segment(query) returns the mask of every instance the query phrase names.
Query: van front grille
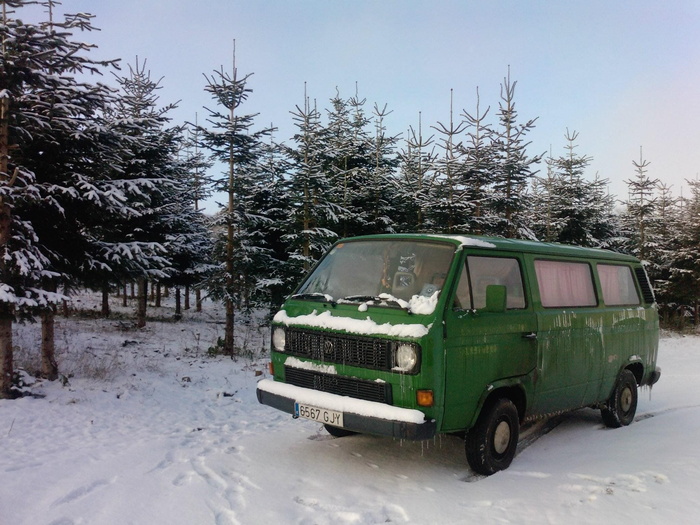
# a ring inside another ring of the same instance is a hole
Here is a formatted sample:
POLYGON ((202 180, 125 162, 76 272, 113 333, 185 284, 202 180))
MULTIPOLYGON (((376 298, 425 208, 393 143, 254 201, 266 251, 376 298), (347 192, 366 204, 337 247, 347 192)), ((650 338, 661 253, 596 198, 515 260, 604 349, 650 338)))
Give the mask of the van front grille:
POLYGON ((330 374, 326 374, 304 369, 299 369, 285 366, 285 383, 301 387, 364 400, 388 404, 392 404, 391 386, 387 383, 381 383, 351 378, 330 374))
POLYGON ((286 334, 285 353, 292 355, 329 363, 335 363, 377 370, 390 370, 392 342, 382 339, 343 335, 292 328, 288 328, 286 334))

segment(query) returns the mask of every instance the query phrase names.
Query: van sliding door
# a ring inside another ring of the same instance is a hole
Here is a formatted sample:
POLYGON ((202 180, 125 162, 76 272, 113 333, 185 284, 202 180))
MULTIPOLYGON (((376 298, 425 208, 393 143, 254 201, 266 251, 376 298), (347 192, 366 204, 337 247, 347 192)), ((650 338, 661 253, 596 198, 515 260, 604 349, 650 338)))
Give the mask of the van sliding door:
POLYGON ((598 401, 604 359, 603 346, 603 312, 599 309, 591 266, 588 262, 551 259, 538 259, 533 261, 536 281, 535 303, 537 312, 537 369, 535 375, 535 397, 532 409, 534 413, 543 414, 582 407, 598 401))

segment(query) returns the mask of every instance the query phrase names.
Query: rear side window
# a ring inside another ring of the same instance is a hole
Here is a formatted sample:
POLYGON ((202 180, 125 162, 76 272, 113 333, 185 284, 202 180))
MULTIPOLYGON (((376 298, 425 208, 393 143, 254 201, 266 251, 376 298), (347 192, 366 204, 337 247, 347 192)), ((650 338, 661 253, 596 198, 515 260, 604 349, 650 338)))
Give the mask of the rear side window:
POLYGON ((596 306, 597 303, 590 265, 576 262, 543 260, 535 260, 535 267, 542 307, 577 307, 596 306))
POLYGON ((641 304, 640 299, 631 270, 628 266, 624 266, 603 264, 598 264, 597 266, 602 288, 603 299, 606 305, 611 306, 631 305, 632 306, 641 304))

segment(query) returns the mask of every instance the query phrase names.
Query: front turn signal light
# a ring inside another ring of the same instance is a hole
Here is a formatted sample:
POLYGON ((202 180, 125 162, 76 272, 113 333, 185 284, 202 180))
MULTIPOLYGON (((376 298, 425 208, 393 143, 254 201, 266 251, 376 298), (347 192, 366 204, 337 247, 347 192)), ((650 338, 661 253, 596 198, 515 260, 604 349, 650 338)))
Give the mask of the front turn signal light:
POLYGON ((425 407, 432 407, 434 403, 434 396, 432 390, 417 390, 416 395, 416 399, 418 406, 425 407))

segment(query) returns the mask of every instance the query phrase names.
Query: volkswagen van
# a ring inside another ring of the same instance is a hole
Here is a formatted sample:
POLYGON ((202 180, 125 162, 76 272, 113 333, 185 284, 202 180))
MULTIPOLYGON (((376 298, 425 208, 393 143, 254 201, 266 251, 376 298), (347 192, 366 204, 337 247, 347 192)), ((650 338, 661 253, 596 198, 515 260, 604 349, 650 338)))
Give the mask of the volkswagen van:
POLYGON ((535 419, 585 407, 600 409, 605 425, 618 428, 634 420, 639 386, 652 386, 661 376, 656 364, 658 347, 658 318, 653 291, 641 262, 637 258, 603 250, 519 240, 470 236, 399 234, 351 238, 338 241, 312 270, 275 316, 272 324, 271 377, 257 383, 258 401, 297 417, 318 421, 334 436, 363 433, 417 440, 430 439, 437 433, 464 434, 467 463, 477 473, 490 474, 508 467, 514 458, 521 424, 535 419))

